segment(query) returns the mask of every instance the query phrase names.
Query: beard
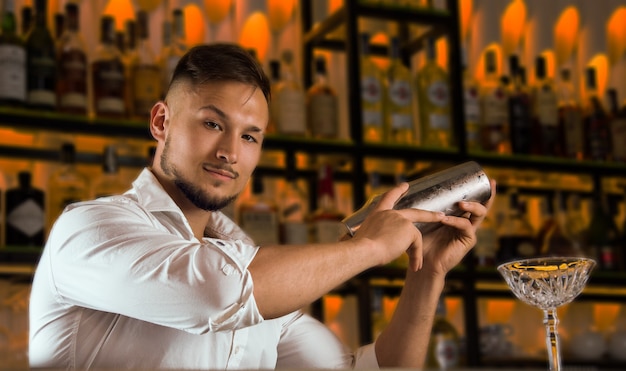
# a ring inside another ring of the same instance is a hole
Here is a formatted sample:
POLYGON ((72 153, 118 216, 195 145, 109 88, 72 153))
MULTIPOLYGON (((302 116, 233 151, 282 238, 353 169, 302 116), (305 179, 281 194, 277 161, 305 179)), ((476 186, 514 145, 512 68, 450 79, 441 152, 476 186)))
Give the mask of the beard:
POLYGON ((165 142, 164 149, 160 161, 160 165, 162 170, 165 174, 174 178, 174 184, 193 205, 205 211, 218 211, 227 206, 237 198, 237 194, 225 197, 214 197, 211 195, 206 193, 203 189, 187 179, 176 169, 175 165, 168 161, 170 152, 170 140, 168 136, 165 142))

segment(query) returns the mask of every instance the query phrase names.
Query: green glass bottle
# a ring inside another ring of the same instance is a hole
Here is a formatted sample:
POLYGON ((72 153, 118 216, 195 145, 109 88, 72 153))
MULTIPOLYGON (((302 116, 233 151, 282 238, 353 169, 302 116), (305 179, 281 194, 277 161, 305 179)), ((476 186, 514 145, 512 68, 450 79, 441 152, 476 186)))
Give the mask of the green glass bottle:
POLYGON ((27 105, 33 108, 49 110, 56 110, 56 88, 57 68, 55 44, 49 29, 46 18, 47 12, 47 0, 35 0, 35 22, 26 39, 27 65, 27 105))

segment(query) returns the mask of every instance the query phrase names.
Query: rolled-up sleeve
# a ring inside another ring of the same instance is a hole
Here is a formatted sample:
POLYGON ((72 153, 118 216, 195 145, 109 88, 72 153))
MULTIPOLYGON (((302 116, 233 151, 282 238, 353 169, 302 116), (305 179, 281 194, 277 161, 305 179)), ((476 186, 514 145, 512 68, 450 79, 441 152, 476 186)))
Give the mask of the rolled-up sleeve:
POLYGON ((111 203, 87 203, 67 211, 57 220, 47 244, 53 292, 59 302, 122 315, 196 334, 241 328, 260 323, 263 319, 254 301, 252 277, 246 268, 258 249, 239 241, 207 239, 201 242, 172 233, 171 226, 165 225, 141 208, 130 203, 122 205, 111 203))

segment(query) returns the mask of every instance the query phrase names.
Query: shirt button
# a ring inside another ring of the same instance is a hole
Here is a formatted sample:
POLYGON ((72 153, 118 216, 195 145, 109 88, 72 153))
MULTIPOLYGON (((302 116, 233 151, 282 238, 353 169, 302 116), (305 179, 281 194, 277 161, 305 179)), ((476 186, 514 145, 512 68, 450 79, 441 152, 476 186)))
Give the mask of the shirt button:
POLYGON ((233 273, 235 269, 234 268, 232 265, 228 264, 227 264, 222 267, 222 272, 227 276, 233 273))

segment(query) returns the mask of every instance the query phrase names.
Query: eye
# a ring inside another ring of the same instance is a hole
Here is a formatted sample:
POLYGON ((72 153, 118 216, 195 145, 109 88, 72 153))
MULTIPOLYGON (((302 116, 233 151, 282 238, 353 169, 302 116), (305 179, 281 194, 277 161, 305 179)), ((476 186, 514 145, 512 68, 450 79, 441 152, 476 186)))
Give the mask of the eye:
POLYGON ((258 139, 253 136, 248 134, 244 134, 243 136, 242 134, 242 139, 244 139, 246 141, 255 143, 258 142, 258 139))
POLYGON ((205 124, 208 128, 211 128, 217 130, 222 130, 221 125, 217 123, 212 121, 206 121, 205 124))

